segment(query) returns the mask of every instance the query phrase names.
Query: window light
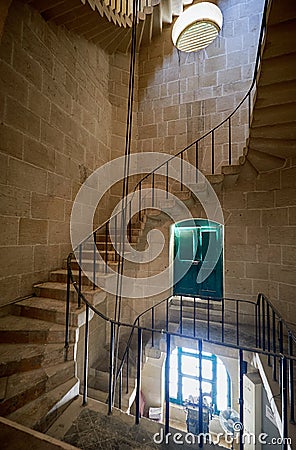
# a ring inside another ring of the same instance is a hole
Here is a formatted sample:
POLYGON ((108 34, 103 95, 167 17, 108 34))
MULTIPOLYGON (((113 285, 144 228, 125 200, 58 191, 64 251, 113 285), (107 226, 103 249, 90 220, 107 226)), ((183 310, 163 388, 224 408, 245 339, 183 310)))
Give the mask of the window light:
POLYGON ((202 2, 191 6, 180 15, 173 26, 172 35, 172 40, 177 49, 186 52, 192 52, 200 50, 208 46, 216 38, 222 27, 223 21, 222 11, 215 4, 208 2, 202 2))

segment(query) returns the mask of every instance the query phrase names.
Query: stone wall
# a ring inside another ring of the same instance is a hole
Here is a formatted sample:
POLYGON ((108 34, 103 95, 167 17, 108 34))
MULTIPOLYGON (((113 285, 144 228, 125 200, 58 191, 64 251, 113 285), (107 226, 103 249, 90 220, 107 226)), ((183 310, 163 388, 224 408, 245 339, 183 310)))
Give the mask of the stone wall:
MULTIPOLYGON (((223 12, 224 22, 221 33, 212 44, 200 52, 187 54, 183 52, 178 53, 171 40, 171 27, 165 28, 160 36, 154 40, 151 45, 141 50, 139 65, 139 136, 138 147, 140 151, 155 151, 175 153, 186 146, 218 124, 232 112, 249 88, 252 76, 263 7, 262 0, 255 1, 239 0, 235 2, 227 0, 221 0, 217 3, 223 12)), ((233 160, 234 164, 242 153, 248 130, 247 104, 232 118, 233 160)), ((228 130, 225 126, 215 136, 216 159, 215 164, 216 172, 226 162, 228 153, 228 130)), ((211 145, 211 136, 200 147, 199 166, 209 174, 211 163, 208 153, 211 145)), ((188 152, 187 159, 194 163, 194 156, 188 152)))
MULTIPOLYGON (((31 293, 33 284, 47 279, 48 271, 60 267, 70 249, 69 232, 69 220, 72 204, 80 185, 93 170, 111 158, 111 129, 112 107, 108 99, 109 56, 97 47, 76 36, 45 22, 35 11, 15 1, 9 11, 0 48, 0 192, 0 258, 1 262, 0 287, 0 303, 31 293)), ((106 201, 101 208, 101 221, 106 212, 106 201)))

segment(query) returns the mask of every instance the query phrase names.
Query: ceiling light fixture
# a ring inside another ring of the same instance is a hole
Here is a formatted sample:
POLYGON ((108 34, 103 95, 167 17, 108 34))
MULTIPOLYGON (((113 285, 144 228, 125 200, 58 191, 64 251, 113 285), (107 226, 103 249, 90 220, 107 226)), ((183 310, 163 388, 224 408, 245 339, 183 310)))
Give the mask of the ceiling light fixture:
POLYGON ((188 52, 193 52, 203 49, 213 42, 222 28, 223 20, 222 12, 215 4, 208 2, 202 2, 191 6, 180 15, 173 26, 172 35, 173 44, 181 51, 188 52))

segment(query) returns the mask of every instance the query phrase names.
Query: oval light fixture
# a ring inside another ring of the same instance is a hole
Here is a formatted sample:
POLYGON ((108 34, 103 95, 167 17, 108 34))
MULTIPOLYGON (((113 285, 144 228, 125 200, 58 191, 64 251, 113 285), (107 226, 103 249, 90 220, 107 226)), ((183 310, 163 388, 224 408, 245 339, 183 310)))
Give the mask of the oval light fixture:
POLYGON ((188 52, 194 52, 205 48, 216 38, 222 27, 223 21, 222 13, 218 6, 210 2, 202 2, 191 6, 180 15, 173 26, 172 35, 173 44, 181 51, 188 52))

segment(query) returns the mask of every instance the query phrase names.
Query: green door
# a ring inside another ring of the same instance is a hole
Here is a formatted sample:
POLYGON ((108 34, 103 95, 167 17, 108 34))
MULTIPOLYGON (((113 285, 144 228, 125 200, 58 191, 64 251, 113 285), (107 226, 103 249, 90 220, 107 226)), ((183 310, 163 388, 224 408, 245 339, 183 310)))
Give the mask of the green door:
POLYGON ((174 225, 174 287, 173 291, 174 295, 183 295, 218 298, 223 298, 223 226, 215 222, 204 219, 195 219, 182 222, 174 225))

